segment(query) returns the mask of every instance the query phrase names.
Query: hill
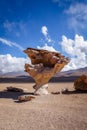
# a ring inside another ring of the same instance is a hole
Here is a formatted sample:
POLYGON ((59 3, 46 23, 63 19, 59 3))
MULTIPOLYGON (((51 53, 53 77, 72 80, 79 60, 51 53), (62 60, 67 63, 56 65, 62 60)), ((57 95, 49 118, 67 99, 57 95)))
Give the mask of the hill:
POLYGON ((61 72, 55 75, 55 77, 69 77, 76 76, 87 75, 87 67, 83 68, 77 69, 76 70, 72 70, 61 72))
MULTIPOLYGON (((76 70, 72 70, 61 72, 60 72, 53 77, 67 77, 80 76, 84 74, 85 75, 87 75, 87 67, 83 68, 77 69, 76 70)), ((10 73, 1 74, 0 72, 0 77, 16 77, 23 78, 29 76, 28 73, 24 72, 8 72, 10 73)))

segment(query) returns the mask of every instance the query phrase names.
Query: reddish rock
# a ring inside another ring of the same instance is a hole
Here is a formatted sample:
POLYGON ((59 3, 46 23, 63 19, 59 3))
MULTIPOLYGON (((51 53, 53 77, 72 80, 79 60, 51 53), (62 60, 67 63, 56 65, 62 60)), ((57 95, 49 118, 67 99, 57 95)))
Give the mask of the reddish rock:
POLYGON ((87 76, 85 75, 80 76, 77 80, 75 80, 74 84, 74 88, 77 90, 87 90, 87 76))

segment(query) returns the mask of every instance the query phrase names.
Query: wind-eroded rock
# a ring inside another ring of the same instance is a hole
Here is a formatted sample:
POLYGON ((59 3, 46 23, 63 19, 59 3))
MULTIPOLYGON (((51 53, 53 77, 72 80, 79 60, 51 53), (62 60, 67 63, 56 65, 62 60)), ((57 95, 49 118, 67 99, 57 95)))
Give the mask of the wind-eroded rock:
POLYGON ((85 75, 80 76, 76 81, 75 79, 74 86, 77 91, 78 90, 87 90, 87 76, 85 75))
MULTIPOLYGON (((28 55, 31 60, 32 65, 28 64, 25 64, 25 71, 29 73, 30 75, 31 76, 32 76, 36 83, 35 92, 35 94, 38 94, 38 89, 41 89, 39 90, 44 92, 43 93, 43 94, 47 94, 49 92, 43 91, 44 90, 39 88, 42 88, 41 87, 46 89, 46 86, 43 85, 47 84, 50 79, 58 72, 67 64, 68 64, 69 60, 69 59, 57 52, 51 52, 46 50, 36 49, 31 48, 27 48, 27 49, 23 51, 28 55)), ((40 92, 39 93, 40 95, 40 92)))
POLYGON ((40 64, 41 63, 44 65, 42 66, 49 67, 55 67, 53 66, 57 63, 62 64, 62 63, 67 64, 69 61, 69 59, 57 52, 53 52, 45 50, 38 49, 28 48, 25 50, 24 51, 30 58, 33 65, 40 64))

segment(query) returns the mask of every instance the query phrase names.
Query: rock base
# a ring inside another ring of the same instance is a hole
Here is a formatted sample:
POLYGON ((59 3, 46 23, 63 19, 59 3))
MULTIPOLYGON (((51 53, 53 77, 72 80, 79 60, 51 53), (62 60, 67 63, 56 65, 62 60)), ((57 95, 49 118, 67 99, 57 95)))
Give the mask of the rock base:
POLYGON ((48 84, 44 84, 46 85, 42 85, 41 87, 37 86, 37 85, 33 87, 35 90, 34 94, 37 95, 47 95, 48 93, 48 89, 47 91, 48 87, 48 84))

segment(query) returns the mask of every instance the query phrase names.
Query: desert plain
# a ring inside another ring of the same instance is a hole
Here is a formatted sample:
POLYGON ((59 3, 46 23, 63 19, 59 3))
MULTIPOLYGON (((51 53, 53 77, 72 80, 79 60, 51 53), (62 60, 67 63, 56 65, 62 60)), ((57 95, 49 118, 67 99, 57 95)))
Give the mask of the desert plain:
POLYGON ((39 96, 35 96, 35 99, 33 99, 30 101, 25 102, 21 102, 21 103, 17 101, 19 95, 31 95, 34 90, 32 87, 34 84, 35 83, 0 83, 0 130, 87 130, 87 93, 76 93, 74 90, 73 86, 73 82, 58 82, 56 83, 51 83, 47 84, 49 85, 48 89, 49 93, 48 95, 39 96), (5 91, 7 86, 8 87, 10 86, 23 88, 28 90, 24 93, 20 92, 9 92, 5 91), (70 91, 68 93, 62 94, 52 94, 52 92, 55 93, 61 91, 61 89, 63 89, 66 88, 70 91))

